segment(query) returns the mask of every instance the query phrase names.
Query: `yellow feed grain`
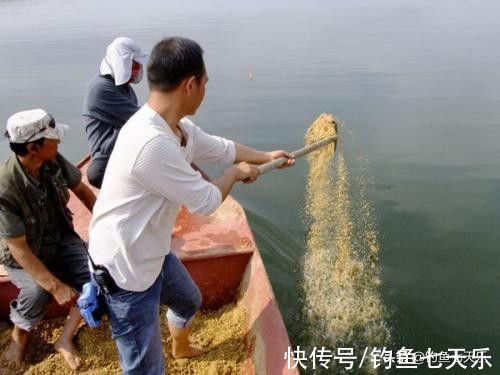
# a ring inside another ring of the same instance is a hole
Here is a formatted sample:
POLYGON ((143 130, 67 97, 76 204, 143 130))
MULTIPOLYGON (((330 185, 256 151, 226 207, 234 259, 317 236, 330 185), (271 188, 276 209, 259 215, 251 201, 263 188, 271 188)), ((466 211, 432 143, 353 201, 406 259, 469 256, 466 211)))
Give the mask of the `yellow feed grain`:
MULTIPOLYGON (((306 241, 306 248, 303 265, 304 311, 314 345, 326 344, 331 348, 341 345, 348 347, 361 348, 387 344, 390 337, 389 329, 386 324, 384 308, 379 291, 380 281, 378 258, 379 245, 377 231, 371 205, 365 198, 362 186, 351 186, 350 177, 344 158, 341 145, 336 152, 335 166, 333 162, 334 148, 333 143, 308 155, 309 169, 306 205, 305 209, 310 225, 306 241), (352 194, 353 187, 357 191, 356 196, 352 194)), ((331 125, 336 120, 330 115, 323 114, 311 125, 306 134, 306 143, 310 144, 335 134, 335 128, 331 125)))
MULTIPOLYGON (((166 323, 165 310, 161 311, 161 327, 164 346, 165 360, 168 374, 198 374, 202 375, 213 374, 241 374, 243 362, 247 359, 246 329, 245 331, 246 313, 244 308, 233 303, 224 306, 218 310, 211 312, 201 312, 194 321, 191 337, 191 343, 200 347, 206 352, 202 355, 191 359, 178 359, 174 360, 171 356, 171 340, 166 323)), ((29 374, 35 375, 70 374, 93 374, 116 375, 121 374, 116 346, 111 339, 111 334, 108 322, 104 321, 99 329, 81 328, 75 339, 75 343, 83 360, 83 364, 78 371, 70 371, 61 356, 52 348, 61 332, 64 319, 44 320, 31 335, 28 344, 25 363, 22 368, 9 368, 2 358, 0 365, 0 375, 29 374)), ((11 328, 3 323, 0 327, 0 356, 4 353, 9 346, 11 328)))

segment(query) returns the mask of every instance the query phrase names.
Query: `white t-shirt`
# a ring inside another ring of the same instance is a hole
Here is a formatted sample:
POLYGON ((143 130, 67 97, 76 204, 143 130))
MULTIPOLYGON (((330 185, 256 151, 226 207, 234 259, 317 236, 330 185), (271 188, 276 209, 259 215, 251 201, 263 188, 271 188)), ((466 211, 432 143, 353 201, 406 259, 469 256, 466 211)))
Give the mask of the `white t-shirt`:
POLYGON ((220 137, 208 135, 187 118, 183 118, 179 124, 187 138, 186 147, 181 147, 179 139, 164 120, 146 103, 122 128, 106 169, 103 184, 94 208, 89 230, 89 251, 95 263, 106 266, 117 285, 124 289, 132 291, 142 291, 151 286, 160 273, 164 258, 170 251, 171 235, 180 205, 185 206, 190 212, 203 215, 211 214, 222 203, 222 196, 219 188, 203 179, 201 175, 190 166, 191 162, 210 163, 233 163, 235 159, 235 147, 233 142, 220 137))

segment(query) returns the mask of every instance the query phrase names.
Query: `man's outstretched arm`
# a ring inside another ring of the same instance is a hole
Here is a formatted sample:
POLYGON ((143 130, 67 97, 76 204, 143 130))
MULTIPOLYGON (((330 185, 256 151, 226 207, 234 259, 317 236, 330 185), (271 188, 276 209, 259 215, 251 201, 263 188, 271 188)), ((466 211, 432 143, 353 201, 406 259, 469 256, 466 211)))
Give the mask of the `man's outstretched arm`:
POLYGON ((278 158, 283 157, 288 158, 288 161, 283 164, 280 168, 285 168, 294 165, 295 161, 292 155, 287 152, 283 150, 278 150, 266 152, 267 151, 260 151, 238 143, 234 142, 236 152, 235 163, 245 162, 258 165, 266 163, 278 158))

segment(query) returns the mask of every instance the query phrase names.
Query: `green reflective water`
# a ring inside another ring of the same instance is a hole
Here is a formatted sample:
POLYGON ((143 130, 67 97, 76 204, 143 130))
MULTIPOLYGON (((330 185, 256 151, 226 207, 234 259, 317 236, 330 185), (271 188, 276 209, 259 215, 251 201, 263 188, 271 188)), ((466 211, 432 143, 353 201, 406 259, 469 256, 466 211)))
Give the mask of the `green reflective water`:
MULTIPOLYGON (((374 205, 381 236, 382 291, 397 347, 432 349, 491 347, 495 366, 500 353, 499 286, 500 159, 499 96, 500 82, 499 17, 500 6, 493 0, 476 1, 428 0, 335 1, 173 2, 155 1, 137 2, 0 0, 0 80, 0 118, 4 124, 11 112, 41 106, 73 127, 60 148, 73 162, 88 152, 80 115, 85 84, 97 69, 105 47, 116 35, 132 36, 148 51, 161 36, 181 35, 193 38, 203 46, 210 79, 206 100, 194 120, 206 130, 261 149, 300 148, 306 128, 320 112, 331 112, 346 125, 343 137, 347 167, 352 171, 362 170, 372 182, 368 194, 374 205)), ((295 321, 300 307, 297 288, 306 230, 302 214, 307 166, 302 160, 295 168, 263 177, 256 185, 238 186, 233 194, 245 206, 294 344, 299 345, 300 322, 295 321)), ((141 102, 146 98, 146 86, 143 82, 137 89, 141 102)), ((7 144, 1 141, 0 157, 8 156, 7 144)))

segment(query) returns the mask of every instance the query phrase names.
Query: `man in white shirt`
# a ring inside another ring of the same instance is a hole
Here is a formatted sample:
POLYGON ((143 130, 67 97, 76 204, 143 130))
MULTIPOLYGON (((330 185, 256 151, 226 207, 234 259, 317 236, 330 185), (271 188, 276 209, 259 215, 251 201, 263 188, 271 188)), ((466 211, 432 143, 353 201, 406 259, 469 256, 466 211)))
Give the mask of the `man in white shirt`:
POLYGON ((111 280, 105 295, 113 336, 119 351, 122 370, 126 374, 164 374, 164 364, 158 315, 160 303, 168 306, 167 319, 173 342, 172 353, 175 358, 197 356, 201 350, 190 345, 188 337, 192 320, 201 303, 201 296, 198 288, 182 264, 170 250, 171 234, 179 208, 183 204, 190 212, 207 215, 215 211, 237 181, 254 182, 260 173, 254 164, 261 164, 283 156, 290 158, 283 167, 294 165, 292 156, 281 150, 266 152, 255 150, 220 137, 208 135, 185 116, 194 114, 203 100, 208 79, 203 60, 201 48, 196 42, 182 38, 168 38, 159 42, 153 49, 148 66, 149 100, 122 128, 109 162, 90 226, 90 253, 95 263, 104 267, 111 280), (226 169, 217 180, 209 182, 190 166, 191 162, 234 164, 226 169))

